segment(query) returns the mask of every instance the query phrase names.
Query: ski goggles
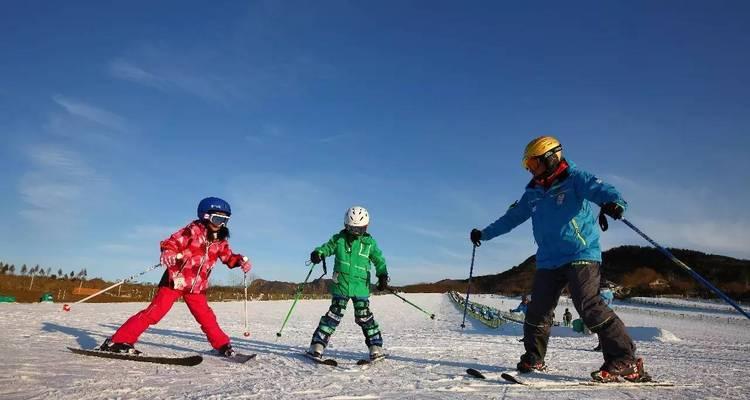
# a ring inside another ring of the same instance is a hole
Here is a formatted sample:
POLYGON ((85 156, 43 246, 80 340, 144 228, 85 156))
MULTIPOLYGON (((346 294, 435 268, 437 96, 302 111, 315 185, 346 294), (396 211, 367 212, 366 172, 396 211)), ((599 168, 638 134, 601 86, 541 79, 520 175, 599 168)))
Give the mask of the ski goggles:
POLYGON ((228 222, 230 218, 231 217, 223 214, 208 214, 208 218, 207 218, 210 223, 215 225, 218 226, 226 225, 228 222))
POLYGON ((346 225, 346 231, 353 235, 357 236, 361 235, 365 233, 367 229, 367 226, 356 226, 346 225))
POLYGON ((550 157, 556 153, 562 150, 562 146, 557 146, 549 150, 543 154, 536 156, 527 158, 523 160, 524 167, 529 171, 533 171, 537 169, 544 162, 550 157))

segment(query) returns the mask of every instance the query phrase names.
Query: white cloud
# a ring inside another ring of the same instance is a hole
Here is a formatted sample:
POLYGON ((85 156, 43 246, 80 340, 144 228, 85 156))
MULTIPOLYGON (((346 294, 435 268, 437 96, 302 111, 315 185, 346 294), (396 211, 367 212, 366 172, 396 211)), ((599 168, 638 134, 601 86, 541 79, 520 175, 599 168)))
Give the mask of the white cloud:
POLYGON ((221 76, 198 72, 187 66, 178 64, 165 58, 160 62, 158 62, 159 66, 153 67, 149 70, 130 61, 122 59, 113 60, 109 66, 109 72, 113 77, 157 89, 166 92, 184 92, 208 100, 220 102, 226 102, 236 97, 240 94, 236 83, 229 78, 221 76))
POLYGON ((141 84, 158 88, 162 88, 163 84, 162 79, 147 71, 122 59, 117 59, 110 63, 110 71, 111 75, 117 78, 130 81, 141 84))
POLYGON ((69 99, 59 95, 52 96, 53 101, 62 107, 71 115, 91 121, 110 129, 122 132, 127 131, 125 119, 116 114, 94 106, 81 102, 69 99))
MULTIPOLYGON (((639 181, 611 174, 608 179, 615 184, 629 203, 629 208, 625 216, 629 221, 662 246, 683 248, 744 258, 750 258, 750 216, 744 209, 745 200, 721 196, 697 185, 686 187, 669 186, 665 183, 657 184, 645 181, 639 181)), ((629 243, 630 244, 649 245, 628 228, 617 223, 610 223, 610 231, 603 234, 602 244, 608 245, 629 243)))
POLYGON ((21 176, 18 187, 23 205, 20 211, 22 217, 49 231, 65 229, 64 224, 71 223, 74 216, 85 211, 87 200, 86 196, 101 189, 108 184, 107 180, 97 174, 83 160, 78 153, 59 146, 44 144, 30 147, 27 152, 32 168, 21 176))

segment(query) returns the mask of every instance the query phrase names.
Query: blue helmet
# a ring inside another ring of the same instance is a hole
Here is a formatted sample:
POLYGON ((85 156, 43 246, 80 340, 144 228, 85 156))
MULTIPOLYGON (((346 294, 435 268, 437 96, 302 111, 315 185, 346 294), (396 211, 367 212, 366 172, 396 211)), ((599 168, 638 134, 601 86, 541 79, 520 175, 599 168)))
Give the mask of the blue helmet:
POLYGON ((204 214, 210 214, 214 212, 219 211, 227 214, 228 216, 231 215, 231 208, 229 204, 225 200, 215 197, 207 197, 200 201, 197 210, 197 215, 198 219, 204 219, 204 214))

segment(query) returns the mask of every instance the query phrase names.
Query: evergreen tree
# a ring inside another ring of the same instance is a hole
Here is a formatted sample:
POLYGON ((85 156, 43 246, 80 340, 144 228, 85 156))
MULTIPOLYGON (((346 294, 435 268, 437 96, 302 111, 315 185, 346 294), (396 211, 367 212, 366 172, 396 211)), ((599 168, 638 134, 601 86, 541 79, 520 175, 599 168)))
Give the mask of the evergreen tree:
POLYGON ((58 270, 57 274, 60 278, 64 278, 63 272, 61 268, 59 269, 58 270))
POLYGON ((73 270, 72 269, 69 275, 71 280, 72 279, 75 277, 75 274, 73 270))
POLYGON ((28 271, 27 268, 28 267, 24 264, 23 264, 21 269, 20 271, 21 275, 26 275, 28 271))
POLYGON ((14 274, 16 269, 15 265, 14 264, 10 266, 10 270, 11 274, 14 274))

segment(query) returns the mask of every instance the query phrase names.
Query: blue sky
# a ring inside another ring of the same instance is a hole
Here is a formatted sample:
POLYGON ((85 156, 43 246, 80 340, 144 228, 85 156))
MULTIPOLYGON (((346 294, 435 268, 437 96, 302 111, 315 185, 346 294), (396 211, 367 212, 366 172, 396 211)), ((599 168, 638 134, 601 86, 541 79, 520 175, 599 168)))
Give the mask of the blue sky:
MULTIPOLYGON (((221 196, 233 205, 232 246, 251 257, 260 278, 301 281, 309 252, 341 228, 345 208, 358 203, 371 210, 371 230, 388 260, 392 282, 399 284, 467 277, 471 251, 468 230, 488 225, 519 197, 529 177, 519 164, 524 145, 537 135, 552 134, 562 140, 567 158, 616 185, 630 204, 628 218, 662 244, 750 259, 750 156, 750 52, 749 3, 744 1, 478 2, 409 1, 229 2, 66 2, 27 1, 5 4, 0 15, 0 191, 0 214, 6 225, 0 233, 0 261, 75 270, 86 267, 90 276, 120 279, 158 262, 158 242, 194 218, 197 201, 206 196, 221 196)), ((528 222, 510 234, 487 243, 478 250, 475 274, 496 273, 519 263, 536 251, 528 222)), ((646 243, 620 223, 603 235, 603 246, 646 243)), ((219 266, 212 279, 224 282, 238 281, 240 273, 219 266)), ((145 280, 156 281, 161 275, 153 272, 145 280)))

